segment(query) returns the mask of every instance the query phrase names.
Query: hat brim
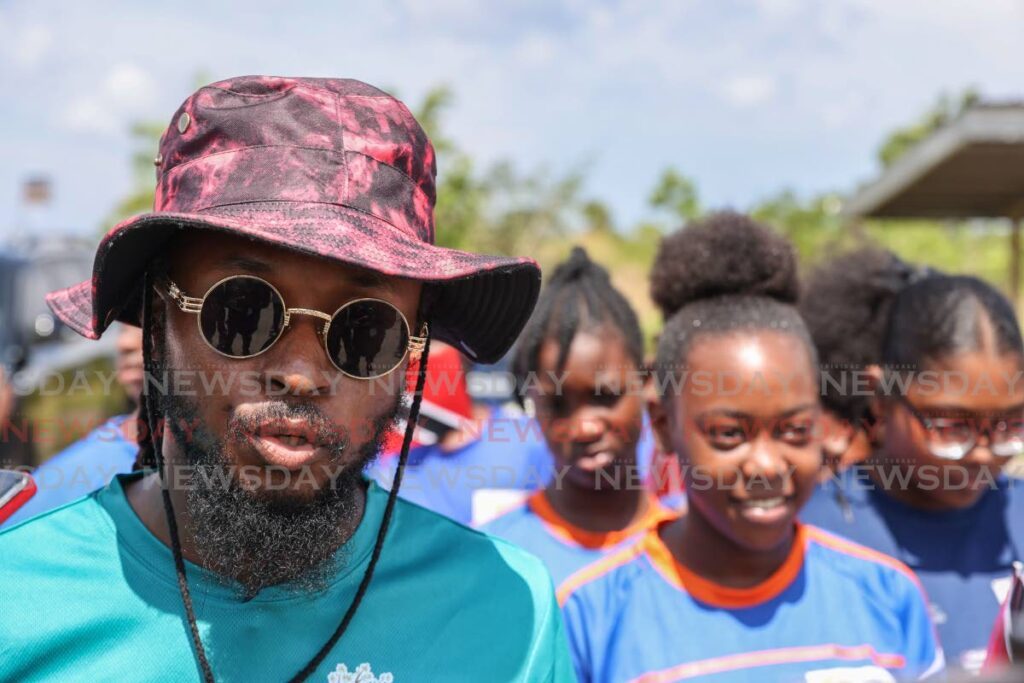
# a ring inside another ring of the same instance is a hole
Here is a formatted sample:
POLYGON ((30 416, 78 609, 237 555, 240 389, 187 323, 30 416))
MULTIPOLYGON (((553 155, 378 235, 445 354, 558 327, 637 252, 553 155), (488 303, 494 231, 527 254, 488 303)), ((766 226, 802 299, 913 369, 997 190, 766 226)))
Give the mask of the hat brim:
POLYGON ((47 303, 60 320, 81 335, 96 340, 113 321, 139 325, 142 277, 150 260, 166 246, 168 240, 182 228, 222 231, 344 264, 366 268, 385 275, 416 280, 431 286, 435 296, 430 312, 432 337, 449 343, 477 362, 492 363, 500 359, 516 340, 536 303, 541 281, 540 269, 532 259, 482 255, 431 245, 377 217, 338 205, 269 202, 223 207, 191 214, 156 212, 133 217, 110 230, 97 249, 92 279, 46 295, 47 303))

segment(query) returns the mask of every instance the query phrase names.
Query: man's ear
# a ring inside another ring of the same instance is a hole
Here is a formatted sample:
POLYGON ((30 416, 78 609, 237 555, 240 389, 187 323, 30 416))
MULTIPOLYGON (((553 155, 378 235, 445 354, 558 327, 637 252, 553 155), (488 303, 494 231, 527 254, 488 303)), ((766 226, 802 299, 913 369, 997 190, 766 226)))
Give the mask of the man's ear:
POLYGON ((437 289, 428 283, 424 283, 421 287, 420 298, 419 304, 417 308, 417 318, 413 334, 418 334, 424 322, 428 323, 433 309, 439 294, 437 289))

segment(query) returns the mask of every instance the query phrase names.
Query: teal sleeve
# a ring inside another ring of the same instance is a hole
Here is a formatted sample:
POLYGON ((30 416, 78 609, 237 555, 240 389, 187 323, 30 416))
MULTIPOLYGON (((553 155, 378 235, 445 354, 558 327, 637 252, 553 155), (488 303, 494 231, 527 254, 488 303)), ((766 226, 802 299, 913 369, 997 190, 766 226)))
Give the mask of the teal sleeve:
POLYGON ((538 604, 543 606, 543 615, 537 625, 537 631, 529 662, 524 668, 525 681, 543 681, 547 683, 576 683, 576 677, 573 671, 561 615, 558 609, 553 586, 549 577, 545 576, 547 588, 543 601, 538 600, 538 604))
POLYGON ((552 683, 577 683, 578 679, 574 671, 562 618, 558 610, 553 608, 551 620, 554 624, 554 641, 552 645, 554 650, 551 673, 548 679, 552 683))

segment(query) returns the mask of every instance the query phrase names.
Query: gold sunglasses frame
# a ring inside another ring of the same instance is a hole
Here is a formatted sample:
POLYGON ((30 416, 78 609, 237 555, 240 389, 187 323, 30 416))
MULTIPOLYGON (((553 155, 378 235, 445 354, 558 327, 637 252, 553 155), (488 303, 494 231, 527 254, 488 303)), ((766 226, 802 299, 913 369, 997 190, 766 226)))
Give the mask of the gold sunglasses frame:
POLYGON ((168 294, 182 312, 196 315, 197 326, 200 336, 209 348, 223 356, 237 361, 256 357, 270 350, 283 336, 291 321, 291 314, 309 315, 325 321, 320 333, 325 352, 332 365, 345 376, 358 380, 367 381, 383 377, 395 371, 407 357, 417 362, 422 356, 429 333, 429 328, 426 322, 422 323, 420 336, 413 335, 408 321, 402 312, 392 303, 382 299, 370 297, 363 297, 346 302, 330 315, 318 310, 298 307, 294 308, 287 307, 284 297, 271 283, 257 276, 249 275, 233 275, 221 279, 209 287, 202 297, 193 297, 186 295, 176 283, 168 278, 163 279, 162 285, 153 285, 159 294, 168 294), (267 347, 254 354, 239 356, 223 353, 209 342, 203 333, 200 314, 204 303, 212 291, 227 281, 235 279, 249 279, 257 281, 269 287, 279 299, 284 309, 284 319, 280 332, 267 347), (336 316, 347 307, 363 301, 369 301, 382 303, 394 309, 400 318, 407 334, 408 341, 403 355, 392 368, 379 374, 365 377, 354 375, 342 369, 331 356, 327 343, 330 326, 336 316))

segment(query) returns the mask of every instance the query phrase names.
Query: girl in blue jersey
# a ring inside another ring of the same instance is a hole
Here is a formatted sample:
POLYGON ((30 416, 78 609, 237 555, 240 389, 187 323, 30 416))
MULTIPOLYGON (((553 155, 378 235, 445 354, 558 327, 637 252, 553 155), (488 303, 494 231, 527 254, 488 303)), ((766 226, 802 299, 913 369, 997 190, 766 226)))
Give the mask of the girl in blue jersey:
POLYGON ((797 521, 797 513, 812 492, 821 467, 820 409, 815 350, 795 305, 798 287, 794 251, 784 239, 742 215, 721 212, 664 239, 652 273, 652 294, 667 317, 657 354, 656 379, 661 399, 651 407, 653 424, 667 450, 679 455, 688 498, 688 514, 653 527, 639 542, 582 569, 566 581, 559 593, 579 679, 584 682, 657 681, 880 681, 926 677, 942 669, 942 658, 922 593, 911 571, 897 561, 797 521))
POLYGON ((904 561, 920 578, 931 601, 931 611, 951 666, 976 672, 984 660, 989 628, 1009 585, 1013 561, 1024 559, 1024 495, 1018 481, 1002 476, 1003 466, 1024 452, 1024 348, 1013 308, 1001 294, 978 278, 950 275, 908 265, 887 252, 865 250, 839 257, 813 274, 801 306, 818 346, 827 351, 858 333, 863 350, 852 367, 830 370, 832 386, 850 393, 870 380, 871 392, 859 399, 872 444, 869 458, 822 487, 811 500, 802 518, 904 561))
POLYGON ((637 317, 626 299, 611 284, 607 270, 590 260, 583 248, 575 247, 569 259, 555 269, 520 340, 513 363, 519 394, 533 409, 554 459, 555 475, 547 487, 528 498, 526 502, 485 525, 483 530, 511 541, 537 555, 546 564, 557 586, 575 571, 633 539, 652 524, 673 515, 645 486, 637 459, 643 421, 643 340, 637 317))

